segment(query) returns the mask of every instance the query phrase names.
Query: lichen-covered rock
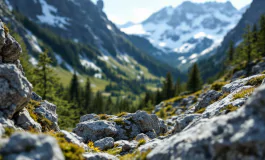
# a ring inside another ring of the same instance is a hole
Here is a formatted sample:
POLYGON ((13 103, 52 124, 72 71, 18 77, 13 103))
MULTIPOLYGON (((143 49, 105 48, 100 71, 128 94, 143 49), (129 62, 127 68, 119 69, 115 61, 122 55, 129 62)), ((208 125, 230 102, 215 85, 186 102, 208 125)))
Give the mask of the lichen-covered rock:
POLYGON ((142 133, 145 133, 150 131, 155 130, 156 134, 159 135, 161 133, 160 122, 157 116, 153 114, 151 115, 148 114, 144 111, 138 111, 132 115, 132 119, 134 122, 139 128, 142 133))
POLYGON ((239 70, 241 71, 236 71, 238 72, 234 73, 232 77, 232 81, 234 81, 241 77, 246 75, 248 73, 244 70, 239 70))
POLYGON ((0 151, 0 152, 3 157, 3 159, 11 160, 16 159, 20 160, 25 159, 31 159, 46 160, 50 159, 50 160, 54 159, 55 160, 63 160, 65 159, 59 146, 54 138, 46 135, 36 135, 28 133, 15 133, 15 134, 11 136, 8 142, 0 151))
POLYGON ((114 139, 111 137, 108 137, 101 139, 94 142, 94 146, 99 148, 99 149, 103 151, 104 150, 110 149, 114 147, 114 139))
POLYGON ((252 67, 251 73, 254 74, 258 74, 262 73, 265 69, 265 62, 261 62, 252 67))
POLYGON ((265 155, 265 139, 264 135, 265 129, 265 84, 255 91, 255 92, 251 98, 247 102, 245 107, 243 107, 236 111, 225 115, 206 120, 200 121, 195 125, 167 139, 161 143, 153 150, 148 154, 147 159, 152 160, 177 159, 198 159, 202 160, 215 159, 264 159, 265 155))
POLYGON ((226 85, 222 87, 222 92, 225 93, 230 93, 241 87, 246 86, 249 81, 258 77, 261 77, 265 75, 263 74, 259 74, 261 75, 256 75, 242 79, 239 79, 226 85))
POLYGON ((118 158, 112 155, 105 153, 86 153, 82 156, 84 156, 85 160, 118 160, 118 158))
POLYGON ((26 106, 30 99, 32 90, 32 86, 28 81, 22 74, 20 70, 13 64, 0 64, 0 108, 1 112, 3 112, 6 117, 11 118, 12 118, 14 114, 19 112, 20 111, 26 106))
POLYGON ((64 138, 69 142, 77 145, 85 149, 86 150, 88 150, 88 146, 83 143, 84 139, 83 141, 83 138, 78 136, 74 133, 63 130, 59 131, 64 134, 64 138))
POLYGON ((239 99, 234 99, 234 95, 243 90, 245 90, 253 87, 251 86, 243 86, 245 87, 241 87, 235 90, 224 98, 208 106, 204 112, 203 111, 202 117, 205 118, 211 118, 215 116, 221 115, 222 113, 221 111, 227 107, 227 106, 231 105, 237 107, 241 107, 246 102, 247 98, 247 97, 239 99))
POLYGON ((92 141, 96 141, 106 137, 114 137, 118 132, 114 122, 110 122, 102 120, 98 120, 100 121, 87 121, 79 123, 73 131, 75 133, 79 136, 83 138, 85 142, 92 141))
POLYGON ((195 111, 197 111, 201 109, 206 107, 212 103, 212 101, 214 101, 218 100, 218 98, 222 96, 222 94, 214 90, 211 90, 209 91, 205 94, 203 96, 201 100, 198 100, 200 101, 196 104, 195 109, 195 111))
POLYGON ((84 122, 90 120, 99 120, 100 119, 98 115, 94 114, 88 114, 86 115, 85 115, 81 117, 80 118, 80 122, 84 122))
POLYGON ((55 131, 59 131, 60 130, 58 124, 58 115, 56 113, 56 106, 54 104, 50 103, 47 101, 43 101, 39 107, 34 110, 35 112, 36 113, 43 116, 52 122, 52 127, 51 129, 55 131))
POLYGON ((31 99, 35 101, 40 102, 42 101, 42 97, 41 97, 37 94, 34 92, 32 92, 31 99))
POLYGON ((21 112, 17 113, 19 114, 15 116, 15 121, 16 125, 26 130, 30 130, 33 129, 35 131, 40 133, 42 130, 42 129, 41 125, 33 120, 30 115, 28 111, 24 108, 21 112))
POLYGON ((150 139, 146 134, 140 133, 142 134, 138 134, 135 139, 136 141, 145 140, 146 142, 150 140, 150 139))
POLYGON ((183 114, 185 115, 180 115, 177 119, 173 130, 172 133, 177 133, 181 131, 191 123, 192 121, 197 120, 202 116, 199 114, 187 114, 189 115, 183 114))

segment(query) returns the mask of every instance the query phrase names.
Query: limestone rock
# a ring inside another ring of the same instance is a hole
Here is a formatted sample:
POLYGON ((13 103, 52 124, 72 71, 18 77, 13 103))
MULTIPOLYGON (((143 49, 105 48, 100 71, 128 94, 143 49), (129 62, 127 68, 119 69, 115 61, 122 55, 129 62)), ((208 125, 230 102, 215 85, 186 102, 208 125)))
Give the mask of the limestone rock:
POLYGON ((0 152, 3 157, 3 159, 11 159, 9 160, 16 159, 31 159, 46 160, 50 159, 63 160, 65 159, 59 146, 54 138, 46 135, 36 135, 28 133, 15 133, 15 134, 11 136, 7 144, 2 148, 0 152))
POLYGON ((54 104, 47 102, 49 101, 44 101, 43 103, 42 101, 40 106, 33 111, 36 111, 34 112, 43 116, 49 120, 53 123, 52 130, 57 131, 59 131, 60 130, 58 124, 58 115, 56 113, 56 106, 54 104))
POLYGON ((222 96, 222 94, 214 90, 211 90, 209 91, 205 94, 203 96, 201 100, 200 99, 198 103, 195 107, 195 111, 197 111, 201 109, 206 107, 211 104, 212 100, 213 101, 219 100, 217 99, 222 96))
POLYGON ((83 122, 90 120, 99 120, 100 119, 98 115, 94 114, 89 114, 82 116, 80 119, 80 123, 83 122))
POLYGON ((265 129, 265 90, 265 84, 255 91, 255 92, 251 98, 247 101, 246 106, 241 108, 234 112, 221 116, 201 121, 188 129, 167 139, 161 143, 153 150, 148 154, 147 159, 152 160, 175 159, 198 159, 202 160, 215 159, 262 159, 265 155, 265 139, 264 135, 265 129))
POLYGON ((82 156, 84 156, 85 160, 118 160, 118 158, 112 155, 105 153, 86 153, 82 156))
POLYGON ((77 145, 85 149, 86 150, 88 150, 87 144, 86 146, 83 142, 83 138, 82 138, 78 136, 74 133, 63 130, 59 131, 64 134, 65 139, 69 142, 77 145))
POLYGON ((264 76, 263 74, 259 75, 256 75, 242 79, 239 79, 233 82, 230 82, 232 83, 226 85, 222 87, 222 92, 225 93, 230 93, 241 87, 246 86, 248 82, 252 79, 259 77, 264 76))
POLYGON ((172 132, 173 133, 177 133, 181 131, 186 127, 192 122, 195 120, 197 120, 202 116, 199 114, 191 114, 185 115, 186 114, 179 116, 176 121, 176 123, 172 132))
POLYGON ((14 114, 19 112, 20 111, 24 108, 30 99, 32 90, 32 86, 28 81, 22 74, 20 70, 13 64, 0 64, 0 109, 4 114, 7 118, 12 118, 14 114))
POLYGON ((79 136, 85 139, 83 140, 87 143, 90 139, 92 141, 96 141, 106 137, 114 137, 117 133, 118 132, 115 126, 115 123, 102 120, 98 120, 100 121, 87 121, 79 123, 73 131, 75 133, 79 136))
POLYGON ((108 137, 104 138, 100 140, 98 140, 94 142, 94 146, 99 148, 99 149, 103 151, 104 150, 110 149, 114 147, 114 139, 111 137, 108 137))
POLYGON ((41 125, 33 120, 30 115, 28 111, 24 108, 21 112, 17 113, 19 114, 15 116, 15 119, 16 125, 26 130, 31 130, 31 129, 35 130, 35 131, 40 133, 42 130, 42 129, 41 125))
POLYGON ((42 101, 42 97, 41 97, 34 92, 32 92, 31 99, 35 101, 41 102, 42 101))
POLYGON ((140 133, 142 134, 138 134, 135 139, 136 141, 145 140, 147 143, 150 139, 146 134, 140 133))

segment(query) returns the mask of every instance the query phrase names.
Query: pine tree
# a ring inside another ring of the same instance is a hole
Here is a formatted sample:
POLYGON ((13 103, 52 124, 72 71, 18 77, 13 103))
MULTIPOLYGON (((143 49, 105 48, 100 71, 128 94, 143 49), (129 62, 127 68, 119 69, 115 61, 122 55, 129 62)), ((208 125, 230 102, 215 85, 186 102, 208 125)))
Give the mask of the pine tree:
POLYGON ((72 78, 71 80, 69 92, 70 98, 70 100, 75 102, 79 102, 79 92, 80 92, 79 88, 79 84, 78 77, 76 73, 74 73, 72 78))
POLYGON ((166 79, 164 83, 163 90, 165 100, 166 99, 172 98, 174 95, 174 89, 173 85, 174 86, 172 77, 171 73, 167 73, 166 79))
POLYGON ((233 62, 234 58, 234 51, 235 53, 234 48, 234 42, 232 41, 231 40, 228 52, 229 62, 233 62))
POLYGON ((104 104, 103 99, 101 92, 97 92, 96 96, 93 102, 93 109, 96 113, 100 114, 105 112, 104 104))
POLYGON ((92 93, 91 84, 89 78, 87 78, 84 92, 84 98, 83 96, 84 100, 84 110, 88 112, 90 109, 92 102, 92 93))
POLYGON ((262 15, 260 21, 260 30, 258 34, 258 44, 257 42, 258 50, 259 54, 265 56, 265 15, 262 15))
POLYGON ((50 66, 52 62, 47 53, 48 52, 44 52, 44 53, 39 54, 39 60, 37 65, 35 69, 34 70, 34 74, 33 83, 35 87, 36 92, 44 99, 52 100, 56 90, 56 87, 58 87, 58 78, 55 76, 53 71, 50 66))
POLYGON ((174 91, 174 96, 178 96, 181 92, 181 82, 179 78, 178 79, 175 84, 174 91))
POLYGON ((250 68, 251 70, 250 64, 252 57, 252 46, 251 39, 252 34, 250 25, 247 25, 245 32, 245 34, 243 36, 244 40, 243 45, 244 43, 243 53, 246 57, 247 61, 247 75, 251 74, 250 73, 250 68))
POLYGON ((257 58, 261 55, 258 54, 258 31, 257 26, 255 23, 252 30, 251 39, 251 44, 252 52, 251 54, 257 58))
POLYGON ((163 99, 163 98, 159 89, 157 89, 155 99, 156 97, 156 104, 159 104, 163 99))
POLYGON ((201 79, 198 67, 196 63, 195 63, 191 69, 189 73, 189 76, 187 84, 187 89, 192 92, 195 92, 201 89, 202 85, 201 79))

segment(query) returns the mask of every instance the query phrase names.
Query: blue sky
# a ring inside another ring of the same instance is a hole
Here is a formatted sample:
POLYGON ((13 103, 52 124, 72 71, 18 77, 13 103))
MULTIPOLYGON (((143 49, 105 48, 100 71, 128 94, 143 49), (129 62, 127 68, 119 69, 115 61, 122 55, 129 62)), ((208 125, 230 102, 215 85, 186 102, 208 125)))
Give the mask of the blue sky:
MULTIPOLYGON (((182 3, 182 2, 186 0, 104 0, 105 6, 104 10, 110 20, 117 24, 123 24, 129 21, 131 21, 137 23, 142 21, 149 17, 151 14, 166 6, 171 6, 175 7, 182 3)), ((236 8, 240 9, 241 8, 252 2, 252 0, 230 0, 236 8)), ((225 2, 228 0, 192 0, 190 1, 202 3, 200 2, 212 1, 225 2)), ((95 2, 98 0, 91 0, 95 2)))

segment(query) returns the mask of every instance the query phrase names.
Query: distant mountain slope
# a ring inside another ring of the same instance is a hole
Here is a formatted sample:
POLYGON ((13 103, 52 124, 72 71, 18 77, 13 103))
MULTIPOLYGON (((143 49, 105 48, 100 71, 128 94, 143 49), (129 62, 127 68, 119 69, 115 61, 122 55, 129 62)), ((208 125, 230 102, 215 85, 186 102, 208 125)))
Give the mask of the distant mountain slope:
POLYGON ((216 54, 206 61, 204 61, 200 62, 200 65, 203 70, 202 75, 203 73, 204 78, 207 78, 214 75, 219 72, 221 68, 222 70, 222 63, 225 59, 227 50, 231 41, 233 41, 236 45, 240 43, 246 27, 249 23, 249 25, 258 24, 260 19, 261 15, 265 14, 265 10, 264 5, 265 7, 265 1, 263 0, 253 0, 252 4, 250 6, 247 10, 246 13, 243 14, 242 18, 234 29, 231 30, 225 37, 221 45, 218 49, 216 54))
POLYGON ((156 52, 152 56, 165 61, 175 59, 171 63, 171 65, 183 69, 183 66, 197 61, 201 57, 207 57, 211 55, 222 41, 225 35, 232 29, 233 29, 240 19, 243 11, 238 11, 230 2, 222 3, 213 2, 201 3, 195 3, 187 1, 175 8, 171 7, 166 7, 155 13, 146 20, 140 24, 135 24, 125 28, 121 28, 122 31, 129 34, 136 34, 146 38, 156 47, 166 53, 170 53, 172 55, 166 55, 167 59, 163 56, 159 56, 156 52))
POLYGON ((117 79, 118 77, 138 79, 139 77, 144 77, 143 70, 139 69, 140 65, 147 68, 147 72, 159 77, 164 75, 168 71, 173 72, 175 76, 183 76, 180 72, 165 64, 159 62, 133 45, 119 29, 110 21, 102 10, 104 5, 101 0, 97 5, 88 0, 66 0, 29 0, 25 1, 17 0, 4 0, 10 9, 20 13, 21 15, 20 21, 24 26, 37 40, 33 46, 37 52, 44 48, 37 43, 37 42, 41 41, 49 46, 54 52, 54 56, 58 63, 63 63, 64 68, 66 68, 72 72, 75 68, 78 72, 90 74, 92 73, 96 76, 117 79), (52 44, 53 39, 56 39, 57 44, 52 44), (128 67, 132 67, 128 74, 128 67), (64 50, 62 49, 62 45, 65 45, 64 50))

